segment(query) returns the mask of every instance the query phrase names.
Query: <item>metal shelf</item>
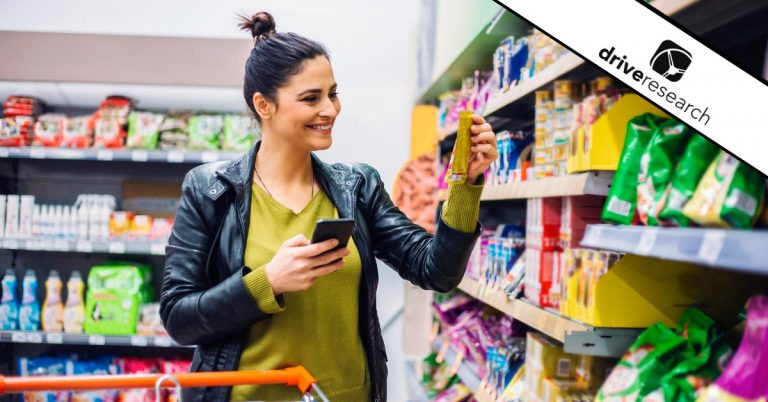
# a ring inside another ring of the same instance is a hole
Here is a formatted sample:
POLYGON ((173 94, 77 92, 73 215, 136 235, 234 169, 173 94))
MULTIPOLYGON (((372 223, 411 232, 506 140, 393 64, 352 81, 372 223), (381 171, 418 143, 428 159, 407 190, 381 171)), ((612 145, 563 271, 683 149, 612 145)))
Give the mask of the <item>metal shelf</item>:
POLYGON ((589 225, 581 244, 582 246, 697 264, 753 273, 768 275, 768 231, 760 230, 755 231, 694 228, 667 228, 636 226, 617 226, 601 224, 597 225, 589 225))
POLYGON ((13 159, 37 159, 60 160, 115 161, 166 163, 183 163, 196 164, 235 159, 241 156, 243 152, 213 151, 171 150, 172 151, 129 149, 75 149, 32 147, 0 147, 0 158, 13 159))
POLYGON ((188 348, 187 346, 182 346, 178 344, 169 337, 165 336, 143 336, 139 335, 125 336, 96 335, 82 334, 55 333, 38 331, 33 332, 19 331, 0 331, 0 342, 7 343, 32 344, 63 345, 113 346, 136 347, 188 348))
POLYGON ((49 252, 84 253, 111 254, 152 255, 165 255, 166 242, 152 241, 132 241, 110 240, 98 240, 94 241, 86 240, 61 240, 39 239, 3 239, 0 243, 0 248, 10 250, 42 251, 49 252))
POLYGON ((590 326, 562 316, 557 313, 547 310, 520 299, 510 300, 505 293, 498 291, 488 291, 482 288, 479 282, 465 276, 458 288, 469 295, 564 344, 565 351, 570 353, 612 357, 621 357, 641 331, 637 329, 611 328, 599 328, 590 326))
MULTIPOLYGON (((613 179, 613 172, 589 172, 542 179, 508 183, 503 185, 494 185, 486 184, 481 195, 481 201, 491 201, 521 199, 586 195, 607 195, 613 179)), ((439 200, 443 201, 447 200, 447 192, 438 192, 439 200)))

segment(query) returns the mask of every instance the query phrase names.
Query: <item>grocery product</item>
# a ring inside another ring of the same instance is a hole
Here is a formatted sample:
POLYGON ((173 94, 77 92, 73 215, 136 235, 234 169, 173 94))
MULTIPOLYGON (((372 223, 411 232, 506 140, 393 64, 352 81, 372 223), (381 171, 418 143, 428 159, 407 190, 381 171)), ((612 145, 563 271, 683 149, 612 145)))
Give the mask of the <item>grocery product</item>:
POLYGON ((12 268, 8 268, 2 280, 2 300, 0 303, 0 329, 5 330, 18 330, 19 307, 17 292, 17 280, 15 272, 12 268))
POLYGON ((45 283, 46 293, 42 308, 42 329, 47 332, 61 332, 63 329, 63 306, 61 294, 62 288, 62 283, 57 270, 51 270, 48 278, 45 283))
POLYGON ((640 220, 647 225, 655 226, 659 224, 657 217, 662 206, 659 202, 669 183, 686 144, 692 133, 688 126, 673 119, 669 119, 660 124, 656 130, 640 160, 637 193, 637 209, 640 220))
POLYGON ((728 227, 743 229, 751 228, 757 219, 764 203, 765 193, 765 179, 759 172, 744 164, 726 152, 721 151, 717 157, 710 165, 699 183, 693 196, 683 209, 685 216, 700 225, 705 226, 728 227))
POLYGON ((467 180, 468 168, 471 152, 471 137, 470 128, 472 124, 472 118, 473 112, 468 111, 460 112, 459 127, 457 137, 449 165, 449 171, 446 179, 448 183, 463 183, 467 180))
POLYGON ((159 138, 159 129, 165 116, 161 114, 146 112, 131 112, 128 118, 128 129, 126 143, 127 148, 157 149, 159 138))
POLYGON ((19 234, 19 223, 20 201, 19 195, 7 195, 6 200, 6 211, 5 224, 4 237, 10 239, 17 238, 19 234))
POLYGON ((58 147, 62 145, 64 127, 67 117, 62 114, 51 113, 42 115, 34 125, 34 134, 33 145, 49 147, 58 147))
POLYGON ((768 376, 768 313, 768 297, 761 295, 751 297, 748 303, 748 309, 743 338, 736 352, 718 379, 702 393, 697 400, 701 402, 715 401, 738 402, 752 402, 765 401, 768 396, 768 384, 765 380, 768 376))
POLYGON ((209 150, 215 150, 219 149, 219 139, 223 125, 223 117, 220 115, 198 115, 190 117, 188 125, 189 141, 188 145, 190 149, 209 150))
POLYGON ((34 270, 28 269, 25 273, 22 285, 22 297, 19 312, 19 329, 23 331, 35 331, 39 330, 40 324, 40 305, 37 296, 38 281, 34 270))
POLYGON ((67 297, 63 312, 63 323, 64 331, 68 333, 82 333, 85 317, 85 305, 83 295, 85 286, 79 271, 73 271, 67 283, 67 297))
POLYGON ((683 208, 693 195, 699 182, 709 166, 719 152, 719 147, 699 134, 695 132, 689 140, 684 153, 678 165, 667 189, 663 194, 662 199, 659 204, 664 206, 659 213, 658 218, 663 222, 668 222, 677 226, 686 227, 690 225, 690 220, 683 214, 683 208))
POLYGON ((659 117, 649 113, 634 118, 628 121, 625 141, 617 171, 612 182, 602 214, 602 219, 607 222, 622 224, 630 224, 634 221, 637 204, 637 196, 638 176, 640 168, 640 161, 660 121, 659 117))
POLYGON ((245 152, 252 147, 260 133, 258 123, 254 118, 244 115, 225 115, 221 141, 221 150, 245 152))
POLYGON ((61 146, 68 148, 89 148, 93 143, 93 134, 91 130, 89 130, 89 122, 91 118, 88 116, 82 116, 80 117, 73 117, 65 119, 62 123, 62 135, 61 146))
POLYGON ((84 326, 85 332, 89 334, 120 335, 136 334, 140 306, 151 299, 151 293, 149 267, 139 264, 131 264, 113 263, 111 264, 92 267, 88 277, 88 287, 86 299, 86 316, 84 326))
POLYGON ((133 100, 127 97, 119 96, 109 96, 101 103, 99 108, 92 116, 88 123, 89 132, 93 132, 94 140, 94 147, 99 148, 123 148, 126 135, 126 126, 128 121, 128 117, 133 106, 133 100))

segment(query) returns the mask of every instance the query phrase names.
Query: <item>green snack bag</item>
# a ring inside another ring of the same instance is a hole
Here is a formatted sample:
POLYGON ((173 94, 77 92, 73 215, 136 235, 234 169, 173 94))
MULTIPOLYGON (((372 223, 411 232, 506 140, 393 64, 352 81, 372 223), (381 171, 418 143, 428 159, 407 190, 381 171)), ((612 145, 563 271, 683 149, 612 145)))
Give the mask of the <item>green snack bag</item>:
POLYGON ((156 149, 159 141, 159 130, 165 116, 160 114, 145 112, 132 112, 128 118, 128 132, 126 142, 126 146, 130 148, 151 149, 156 149))
POLYGON ((671 179, 682 153, 683 149, 691 135, 691 130, 684 124, 673 119, 670 119, 662 123, 656 130, 648 146, 640 160, 640 167, 638 175, 637 198, 637 209, 641 222, 654 227, 659 223, 657 218, 659 210, 656 203, 666 189, 671 179))
POLYGON ((640 159, 651 139, 658 124, 664 121, 661 117, 648 113, 636 117, 630 120, 627 125, 626 137, 619 164, 612 183, 607 199, 602 212, 602 221, 621 224, 631 224, 635 217, 637 197, 637 184, 640 159))
POLYGON ((700 180, 711 163, 716 157, 719 151, 719 147, 699 134, 694 133, 686 146, 684 154, 677 167, 670 183, 662 198, 657 204, 663 206, 658 216, 659 220, 671 223, 681 227, 690 227, 690 219, 684 215, 683 208, 693 195, 700 180))
POLYGON ((88 277, 88 288, 86 300, 86 315, 84 325, 85 332, 89 334, 114 335, 130 335, 135 334, 139 315, 139 308, 147 299, 151 286, 147 286, 148 280, 147 275, 148 267, 138 264, 126 264, 112 263, 107 265, 91 267, 88 277))
POLYGON ((661 324, 657 323, 649 328, 641 334, 612 371, 601 388, 597 396, 596 401, 617 400, 639 400, 640 395, 646 395, 660 388, 662 376, 676 366, 680 360, 692 354, 687 341, 661 324))
POLYGON ((244 152, 250 149, 260 135, 260 129, 257 121, 250 117, 242 115, 226 115, 224 118, 224 125, 222 135, 221 149, 223 150, 244 152))
POLYGON ((207 150, 215 150, 219 149, 219 137, 221 133, 223 125, 223 118, 219 115, 198 115, 190 118, 188 126, 189 134, 189 145, 190 149, 207 150))
POLYGON ((750 229, 757 219, 765 201, 765 177, 757 171, 739 161, 727 153, 722 151, 709 167, 699 183, 693 196, 683 209, 685 216, 703 226, 730 227, 740 229, 750 229))

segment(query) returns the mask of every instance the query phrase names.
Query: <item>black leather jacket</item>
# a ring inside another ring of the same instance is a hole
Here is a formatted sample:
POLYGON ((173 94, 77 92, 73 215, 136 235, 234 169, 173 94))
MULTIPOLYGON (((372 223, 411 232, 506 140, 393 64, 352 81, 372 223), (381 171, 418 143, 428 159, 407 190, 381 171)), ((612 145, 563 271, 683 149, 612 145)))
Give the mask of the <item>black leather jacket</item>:
MULTIPOLYGON (((248 228, 254 160, 260 142, 250 150, 234 162, 215 162, 194 168, 186 175, 182 188, 182 196, 167 249, 161 296, 161 317, 170 336, 181 345, 197 345, 190 370, 194 372, 236 370, 251 324, 271 317, 261 311, 244 286, 242 278, 249 270, 243 263, 248 228)), ((361 164, 325 164, 312 154, 314 173, 319 184, 335 205, 341 218, 354 218, 356 225, 353 236, 362 260, 359 306, 360 334, 365 351, 372 384, 371 401, 386 402, 387 359, 376 308, 377 268, 375 257, 396 269, 400 276, 423 288, 443 292, 454 289, 462 278, 472 248, 479 234, 479 224, 474 234, 463 233, 452 229, 442 222, 438 223, 437 236, 432 236, 413 223, 392 203, 378 174, 372 167, 361 164)), ((183 397, 188 402, 229 400, 231 387, 185 389, 183 397)))

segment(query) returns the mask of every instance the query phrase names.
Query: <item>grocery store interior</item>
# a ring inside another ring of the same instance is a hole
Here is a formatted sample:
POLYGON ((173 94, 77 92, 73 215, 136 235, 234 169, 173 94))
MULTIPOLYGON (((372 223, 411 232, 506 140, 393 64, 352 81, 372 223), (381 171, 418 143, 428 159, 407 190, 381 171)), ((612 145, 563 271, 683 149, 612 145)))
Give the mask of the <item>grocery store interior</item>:
MULTIPOLYGON (((240 158, 260 137, 260 129, 243 100, 243 67, 254 41, 237 27, 238 15, 268 10, 275 18, 278 32, 295 32, 322 43, 328 49, 344 110, 334 126, 332 147, 317 154, 325 162, 363 162, 377 168, 395 205, 417 224, 433 234, 453 179, 448 165, 470 135, 459 128, 460 112, 474 111, 493 125, 499 157, 486 173, 480 201, 480 235, 457 290, 442 294, 415 287, 379 260, 378 311, 388 358, 387 400, 395 402, 630 401, 765 401, 768 396, 768 223, 767 177, 593 65, 492 0, 300 1, 134 1, 129 4, 73 0, 66 2, 0 0, 0 265, 3 285, 0 307, 0 375, 17 376, 178 374, 188 372, 195 347, 178 345, 163 328, 159 304, 166 249, 186 172, 201 164, 240 158)), ((755 77, 768 77, 768 0, 653 0, 648 3, 755 77)), ((34 390, 0 396, 0 401, 178 401, 179 393, 171 387, 156 394, 154 389, 34 390)))

